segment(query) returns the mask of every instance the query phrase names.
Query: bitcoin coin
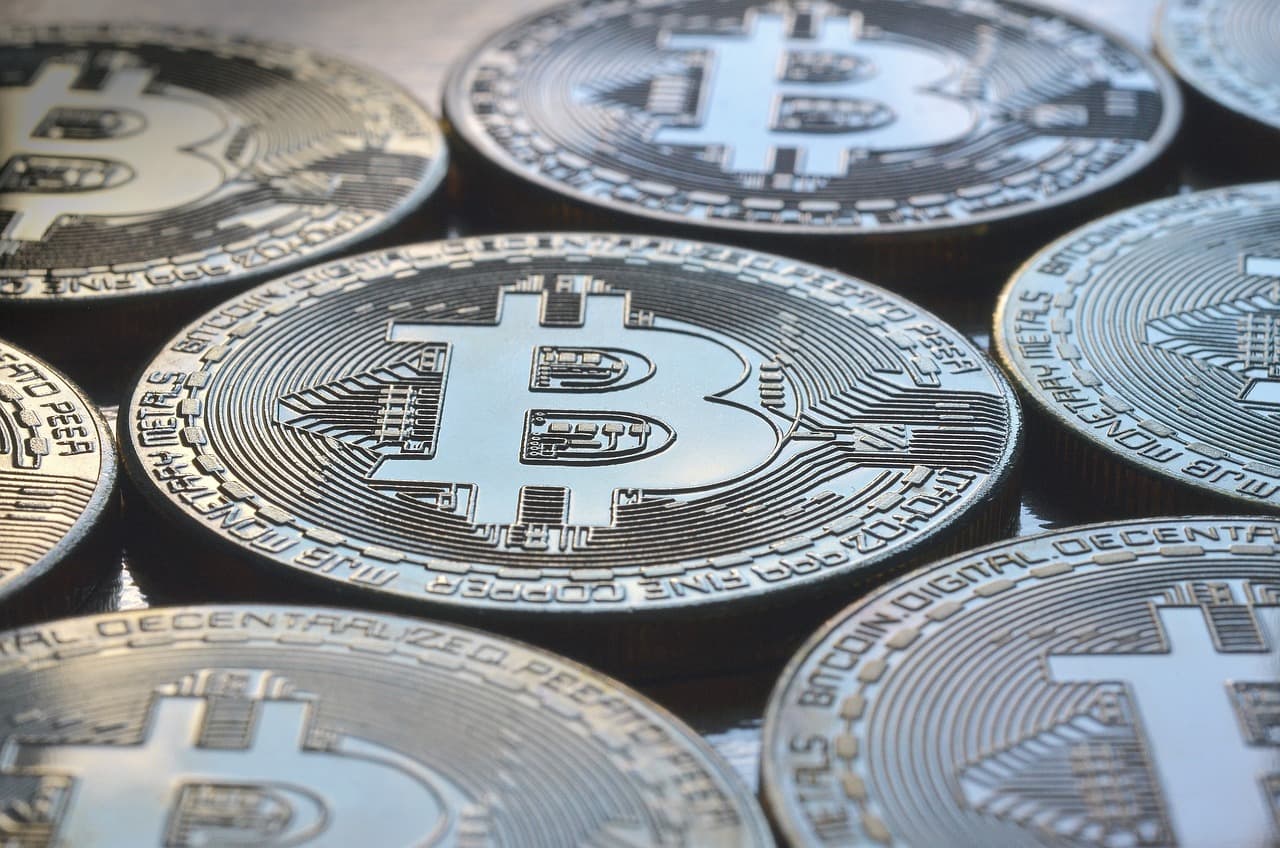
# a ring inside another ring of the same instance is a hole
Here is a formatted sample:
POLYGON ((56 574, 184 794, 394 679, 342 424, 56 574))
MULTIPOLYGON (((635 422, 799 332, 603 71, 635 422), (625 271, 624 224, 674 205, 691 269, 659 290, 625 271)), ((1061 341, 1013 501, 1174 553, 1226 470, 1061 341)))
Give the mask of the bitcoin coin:
POLYGON ((791 662, 772 697, 766 718, 762 772, 765 804, 783 836, 794 845, 993 846, 1265 846, 1280 841, 1280 737, 1276 733, 1280 685, 1280 522, 1245 518, 1153 519, 1069 528, 969 552, 893 583, 824 626, 791 662))
MULTIPOLYGON (((968 238, 998 229, 1047 224, 1061 230, 1066 208, 1121 184, 1160 158, 1178 126, 1182 106, 1176 87, 1164 69, 1121 40, 1067 15, 1019 2, 860 0, 788 4, 727 0, 664 2, 589 0, 539 13, 492 36, 455 70, 446 88, 445 113, 457 151, 472 165, 524 185, 535 209, 555 209, 575 223, 621 218, 634 227, 695 228, 777 250, 818 252, 823 260, 882 279, 940 263, 953 270, 1000 240, 968 238)), ((1023 250, 1006 239, 999 250, 1023 250)), ((504 198, 502 213, 517 204, 504 198)))
POLYGON ((600 674, 540 650, 475 631, 423 621, 329 609, 226 605, 121 613, 61 621, 0 636, 0 839, 12 845, 176 846, 477 846, 772 846, 763 815, 725 763, 689 729, 656 705, 600 674))
POLYGON ((1152 512, 1181 510, 1217 502, 1254 510, 1280 510, 1280 359, 1280 182, 1228 188, 1165 199, 1109 216, 1063 237, 1038 253, 1013 277, 1001 296, 994 334, 995 349, 1044 424, 1045 440, 1060 467, 1082 474, 1096 494, 1128 508, 1152 512))
POLYGON ((112 435, 99 414, 74 385, 44 362, 0 340, 0 625, 29 621, 54 611, 69 612, 85 601, 112 560, 116 485, 116 457, 112 435))
MULTIPOLYGON (((790 625, 777 610, 802 603, 804 614, 840 603, 837 588, 1003 528, 1022 425, 1016 400, 994 366, 959 333, 900 297, 853 278, 787 259, 719 245, 609 234, 527 234, 422 244, 334 262, 258 287, 186 327, 149 364, 121 416, 122 442, 146 518, 137 535, 145 541, 177 528, 220 549, 204 587, 228 582, 229 559, 247 560, 256 575, 289 579, 289 594, 310 588, 344 592, 348 598, 503 626, 601 662, 627 661, 629 669, 757 661, 742 645, 757 637, 779 652, 790 625), (724 625, 734 615, 753 619, 746 633, 724 625), (606 628, 610 638, 583 639, 590 627, 606 628)), ((166 543, 155 557, 163 575, 193 581, 194 556, 165 561, 166 543)))
MULTIPOLYGON (((1280 6, 1269 0, 1165 0, 1155 34, 1158 53, 1194 94, 1190 104, 1200 107, 1197 119, 1188 125, 1214 142, 1221 157, 1223 145, 1235 142, 1254 143, 1266 163, 1274 162, 1275 145, 1280 135, 1280 6)), ((1273 165, 1264 172, 1274 176, 1273 165)))
MULTIPOLYGON (((393 226, 422 204, 443 180, 447 160, 439 127, 405 91, 371 71, 301 48, 198 31, 139 25, 13 25, 0 26, 0 301, 6 333, 26 333, 69 361, 63 349, 85 337, 84 357, 152 329, 163 309, 178 308, 184 297, 222 298, 226 290, 347 248, 393 226), (55 319, 68 327, 56 348, 30 328, 55 319)), ((158 320, 165 336, 183 322, 158 320)))

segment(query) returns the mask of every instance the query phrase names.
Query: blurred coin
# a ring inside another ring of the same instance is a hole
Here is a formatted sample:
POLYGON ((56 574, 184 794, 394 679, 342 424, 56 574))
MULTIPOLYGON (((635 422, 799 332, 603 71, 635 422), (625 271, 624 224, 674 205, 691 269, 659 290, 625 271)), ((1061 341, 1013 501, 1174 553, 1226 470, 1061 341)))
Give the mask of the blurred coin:
POLYGON ((635 673, 750 665, 784 652, 801 629, 783 611, 805 616, 842 605, 840 592, 874 575, 1005 530, 1015 492, 1009 489, 1022 426, 1015 398, 995 367, 958 332, 900 297, 853 278, 788 259, 710 244, 605 234, 531 234, 422 244, 322 265, 253 289, 186 327, 150 364, 121 415, 122 440, 143 514, 137 541, 158 547, 150 573, 184 595, 250 591, 233 564, 245 560, 258 578, 280 580, 285 598, 310 590, 337 592, 353 603, 393 606, 505 628, 635 673), (197 549, 212 551, 202 572, 197 549))
POLYGON ((596 672, 536 649, 474 631, 422 621, 333 610, 254 606, 181 608, 95 616, 0 635, 0 834, 14 845, 175 846, 483 846, 770 846, 772 841, 760 810, 719 757, 689 729, 651 702, 596 672))
POLYGON ((982 259, 1024 254, 1027 229, 1062 231, 1066 216, 1141 173, 1165 152, 1179 123, 1181 107, 1176 85, 1159 65, 1119 38, 1065 14, 1020 2, 863 0, 791 4, 725 0, 670 2, 588 0, 536 14, 492 36, 454 70, 446 89, 445 115, 471 182, 463 196, 502 222, 520 216, 564 221, 701 234, 786 253, 801 253, 873 278, 916 281, 921 270, 955 272, 982 259))
POLYGON ((0 624, 11 625, 56 613, 65 614, 83 604, 115 559, 116 459, 113 436, 96 409, 72 383, 44 362, 0 339, 0 624))
POLYGON ((1197 508, 1216 503, 1254 510, 1280 511, 1280 228, 1280 182, 1235 187, 1165 199, 1109 216, 1071 233, 1040 251, 1014 276, 1001 296, 994 329, 995 349, 1043 424, 1044 442, 1057 468, 1081 475, 1096 498, 1146 513, 1197 508))
POLYGON ((404 90, 372 71, 304 49, 191 30, 138 25, 15 25, 0 26, 0 328, 93 382, 132 372, 139 357, 193 315, 238 287, 365 241, 406 218, 440 185, 447 166, 439 127, 404 90))
POLYGON ((1276 716, 1280 698, 1280 524, 1270 519, 1166 519, 1076 527, 1000 544, 965 554, 895 582, 825 625, 791 662, 773 695, 766 719, 763 759, 764 800, 782 835, 794 845, 1017 846, 1097 845, 1264 846, 1280 841, 1277 813, 1280 755, 1276 716))
POLYGON ((1165 0, 1155 32, 1158 53, 1193 93, 1189 103, 1196 110, 1187 128, 1206 142, 1204 153, 1207 159, 1222 158, 1227 150, 1244 147, 1258 157, 1252 166, 1268 177, 1278 175, 1275 152, 1280 141, 1280 5, 1272 0, 1165 0))

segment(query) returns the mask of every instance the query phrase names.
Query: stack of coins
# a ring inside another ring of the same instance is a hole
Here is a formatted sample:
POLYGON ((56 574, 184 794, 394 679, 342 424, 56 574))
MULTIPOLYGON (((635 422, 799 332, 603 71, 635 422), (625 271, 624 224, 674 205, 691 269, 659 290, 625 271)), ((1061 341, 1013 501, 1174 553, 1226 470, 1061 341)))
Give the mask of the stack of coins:
POLYGON ((91 25, 54 0, 0 25, 0 846, 926 846, 1261 846, 1280 842, 1280 243, 1280 13, 1262 0, 1165 0, 1111 9, 1077 0, 573 0, 534 12, 508 0, 443 11, 437 32, 393 0, 357 17, 326 3, 240 10, 247 36, 225 31, 227 7, 160 8, 109 0, 91 25))

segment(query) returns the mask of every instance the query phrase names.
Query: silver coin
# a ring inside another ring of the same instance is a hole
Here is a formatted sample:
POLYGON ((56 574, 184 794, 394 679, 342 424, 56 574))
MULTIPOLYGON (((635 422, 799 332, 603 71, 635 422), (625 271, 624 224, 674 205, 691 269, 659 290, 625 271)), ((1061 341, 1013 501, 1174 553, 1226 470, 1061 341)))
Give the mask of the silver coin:
POLYGON ((769 846, 773 843, 760 810, 719 757, 689 729, 648 700, 595 672, 539 650, 479 632, 422 621, 328 609, 253 606, 171 608, 67 620, 0 635, 0 843, 9 846, 102 846, 108 848, 227 846, 536 846, 769 846))
POLYGON ((1019 387, 1061 438, 1057 454, 1092 478, 1098 494, 1133 500, 1136 507, 1175 508, 1199 500, 1216 500, 1252 510, 1280 510, 1280 369, 1275 358, 1280 331, 1280 182, 1228 188, 1164 199, 1103 218, 1043 248, 1014 276, 1000 298, 994 335, 995 348, 1019 387))
POLYGON ((53 611, 70 612, 85 599, 118 554, 113 535, 116 513, 117 462, 113 435, 95 408, 76 386, 46 363, 0 339, 0 625, 27 621, 53 611))
MULTIPOLYGON (((1003 529, 1022 424, 1015 397, 992 364, 957 331, 900 297, 836 272, 748 250, 686 241, 600 234, 531 234, 422 244, 330 263, 258 287, 186 327, 156 356, 121 414, 123 451, 145 506, 156 511, 139 536, 179 527, 198 541, 297 585, 454 617, 484 614, 487 628, 524 621, 530 638, 545 639, 561 624, 572 650, 681 655, 688 662, 752 661, 743 642, 783 627, 779 607, 804 601, 805 613, 838 603, 836 588, 1003 529), (723 625, 726 615, 752 616, 758 626, 743 633, 723 625), (616 639, 582 639, 581 627, 617 627, 616 639), (678 625, 706 628, 703 644, 677 635, 678 625)), ((156 558, 179 577, 190 559, 166 558, 156 558)))
POLYGON ((406 92, 374 72, 303 48, 191 30, 136 24, 12 25, 0 27, 0 300, 7 310, 144 298, 206 286, 241 284, 347 247, 387 228, 421 204, 443 179, 447 164, 440 128, 406 92))
MULTIPOLYGON (((493 35, 454 71, 446 90, 445 114, 459 144, 496 170, 548 193, 547 210, 571 220, 580 213, 563 202, 659 224, 714 228, 719 236, 858 236, 860 244, 845 243, 833 261, 855 261, 880 238, 932 233, 934 240, 912 240, 912 251, 955 258, 973 245, 940 246, 936 236, 965 234, 1094 196, 1139 172, 1166 150, 1181 117, 1180 99, 1174 82, 1158 64, 1114 35, 1062 13, 1023 2, 863 0, 781 3, 722 0, 662 2, 591 0, 542 11, 493 35)), ((817 242, 801 239, 793 249, 810 250, 817 242)))
POLYGON ((1280 133, 1280 6, 1270 0, 1164 0, 1156 30, 1156 42, 1160 54, 1180 78, 1199 93, 1250 122, 1280 133))
POLYGON ((794 845, 901 846, 1268 846, 1280 842, 1280 567, 1280 523, 1269 519, 1205 518, 1140 521, 1069 528, 993 546, 953 558, 887 586, 822 628, 789 665, 772 698, 766 720, 763 760, 764 800, 782 835, 794 845))

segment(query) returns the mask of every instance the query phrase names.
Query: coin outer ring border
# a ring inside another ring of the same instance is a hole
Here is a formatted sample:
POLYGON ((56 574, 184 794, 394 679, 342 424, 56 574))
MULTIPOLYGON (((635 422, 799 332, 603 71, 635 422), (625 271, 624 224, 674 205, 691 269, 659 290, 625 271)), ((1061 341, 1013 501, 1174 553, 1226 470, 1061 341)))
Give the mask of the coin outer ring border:
MULTIPOLYGON (((978 547, 917 568, 884 583, 827 619, 801 646, 787 662, 770 692, 763 716, 759 771, 760 783, 759 798, 766 815, 785 845, 807 845, 804 833, 797 825, 781 788, 782 784, 770 753, 776 744, 788 689, 806 662, 841 625, 908 585, 934 571, 985 555, 1039 542, 1072 533, 1091 532, 1182 522, 1219 523, 1235 522, 1280 524, 1280 518, 1255 514, 1191 514, 1187 515, 1123 519, 1053 528, 1030 535, 1013 537, 978 547)), ((1026 575, 1037 580, 1045 579, 1030 574, 1029 568, 1026 575)), ((971 588, 967 597, 971 599, 976 595, 971 588)))
MULTIPOLYGON (((212 54, 226 44, 304 54, 344 66, 378 82, 416 110, 427 133, 432 136, 438 152, 420 183, 391 211, 367 228, 347 232, 327 242, 322 249, 280 260, 268 260, 268 267, 246 271, 238 276, 214 276, 159 290, 114 291, 78 297, 11 298, 0 297, 0 307, 15 310, 54 310, 82 308, 92 302, 108 307, 146 304, 155 306, 224 289, 230 297, 258 284, 314 265, 328 262, 387 235, 442 196, 452 160, 441 120, 428 109, 424 100, 397 79, 368 64, 329 50, 272 39, 260 39, 237 31, 126 20, 118 22, 88 21, 14 22, 0 25, 0 51, 17 45, 4 43, 4 39, 17 28, 55 31, 63 27, 100 29, 104 40, 113 38, 118 30, 140 36, 117 42, 121 48, 152 43, 166 46, 165 38, 175 34, 205 40, 201 49, 212 54)), ((155 256, 146 263, 158 261, 155 256)))
POLYGON ((1033 271, 1040 258, 1059 246, 1110 219, 1123 217, 1182 198, 1262 187, 1274 188, 1280 209, 1280 180, 1226 186, 1150 200, 1097 218, 1067 232, 1041 247, 1012 273, 998 294, 991 329, 991 355, 1014 387, 1033 430, 1045 430, 1032 434, 1033 448, 1044 448, 1056 438, 1072 448, 1084 448, 1085 452, 1073 470, 1078 480, 1090 466, 1102 465, 1122 471, 1125 477, 1118 486, 1143 486, 1143 495, 1154 495, 1163 511, 1188 512, 1226 512, 1244 510, 1254 518, 1280 513, 1280 501, 1266 501, 1234 495, 1230 492, 1200 485, 1191 479, 1140 462, 1129 452, 1121 452, 1089 431, 1079 428, 1053 408, 1026 384, 1023 373, 1016 365, 1003 332, 1004 316, 1013 291, 1025 273, 1033 271))
POLYGON ((979 213, 961 222, 913 225, 885 224, 871 232, 843 226, 769 224, 757 221, 695 220, 678 214, 597 198, 538 173, 521 169, 487 134, 480 133, 465 104, 474 61, 481 53, 511 38, 540 18, 574 6, 564 0, 518 19, 472 45, 447 73, 442 96, 442 114, 447 133, 453 133, 478 156, 480 165, 500 169, 504 177, 549 193, 552 200, 573 204, 626 221, 653 226, 678 226, 712 239, 740 235, 818 237, 827 240, 844 238, 866 243, 910 241, 914 235, 927 239, 985 235, 991 227, 1015 226, 1043 214, 1049 214, 1101 197, 1149 170, 1171 152, 1173 143, 1182 127, 1185 108, 1182 94, 1172 73, 1146 50, 1141 49, 1125 36, 1080 15, 1045 6, 1037 0, 1017 0, 1021 4, 1110 39, 1141 62, 1157 82, 1163 106, 1161 122, 1143 154, 1122 170, 1070 189, 1048 200, 1007 213, 979 213))
MULTIPOLYGON (((760 847, 774 845, 768 817, 730 764, 713 746, 684 720, 653 699, 612 676, 566 656, 522 640, 463 624, 386 612, 374 612, 335 606, 308 606, 262 603, 238 603, 188 604, 147 609, 125 610, 44 621, 20 627, 0 629, 0 641, 19 633, 69 626, 103 644, 92 653, 114 648, 140 652, 152 647, 171 647, 188 641, 202 640, 211 628, 192 629, 188 640, 177 634, 166 642, 144 642, 139 648, 129 644, 138 634, 102 635, 97 628, 100 622, 125 618, 133 622, 145 617, 162 616, 175 617, 185 613, 203 615, 225 610, 238 613, 298 612, 305 616, 324 615, 374 617, 393 620, 408 626, 427 626, 458 631, 481 642, 502 644, 571 671, 646 712, 700 757, 702 767, 720 777, 724 788, 732 790, 737 810, 743 817, 743 831, 753 831, 760 847)), ((30 671, 33 666, 59 660, 57 648, 32 655, 28 644, 26 653, 16 659, 0 652, 0 681, 11 668, 30 671)), ((380 660, 384 654, 363 651, 356 637, 305 643, 305 651, 322 646, 342 646, 356 656, 380 660)), ((255 642, 286 648, 289 644, 276 639, 261 638, 220 644, 234 650, 255 642)), ((391 656, 416 662, 424 650, 410 646, 385 652, 391 656)), ((69 658, 81 658, 85 653, 72 653, 69 658)))
MULTIPOLYGON (((33 585, 48 580, 56 581, 66 558, 86 553, 82 548, 92 546, 96 532, 107 522, 112 520, 110 512, 119 487, 121 461, 115 440, 115 430, 108 424, 99 408, 74 381, 44 359, 20 347, 9 346, 36 362, 66 390, 75 395, 97 429, 100 464, 100 469, 92 496, 70 530, 42 557, 21 570, 16 576, 0 582, 0 612, 9 604, 21 604, 24 608, 16 610, 20 618, 43 605, 38 597, 26 598, 33 585)), ((52 604, 65 603, 65 598, 51 598, 52 604)), ((90 589, 91 585, 78 588, 90 589)))
MULTIPOLYGON (((202 548, 240 563, 260 578, 297 585, 360 606, 370 606, 389 613, 434 616, 446 621, 478 614, 494 614, 513 626, 559 623, 610 625, 640 623, 678 624, 720 616, 738 617, 754 612, 791 608, 830 589, 853 591, 887 573, 896 573, 958 550, 955 543, 975 518, 997 521, 1021 474, 1027 426, 1020 400, 1010 380, 991 356, 949 323, 910 299, 850 274, 803 261, 738 246, 658 235, 627 233, 536 231, 468 236, 402 245, 334 259, 312 267, 390 256, 419 247, 472 244, 471 253, 498 240, 538 240, 550 238, 577 240, 619 238, 627 242, 649 242, 670 247, 719 249, 777 260, 833 277, 853 279, 861 286, 908 304, 920 318, 945 326, 968 344, 984 367, 994 394, 1007 404, 1008 426, 1006 442, 997 466, 975 489, 967 505, 939 527, 870 560, 806 575, 800 583, 771 584, 749 594, 721 593, 676 601, 669 599, 642 602, 619 608, 588 604, 568 606, 511 605, 481 597, 460 601, 441 600, 430 594, 357 586, 256 552, 221 535, 162 493, 141 461, 132 423, 133 402, 146 372, 167 368, 181 370, 172 360, 191 358, 193 362, 202 354, 173 353, 168 346, 202 323, 205 317, 254 294, 258 286, 244 291, 178 329, 140 370, 122 405, 118 421, 118 436, 131 493, 141 497, 154 517, 180 522, 184 535, 193 536, 202 548)), ((328 293, 325 283, 290 293, 289 302, 294 305, 328 293)), ((296 271, 259 284, 263 288, 296 276, 296 271)), ((388 273, 372 284, 393 283, 397 279, 388 273)), ((428 566, 412 561, 409 565, 431 575, 428 566)), ((341 546, 365 556, 344 537, 341 546)))
POLYGON ((1176 50, 1172 49, 1166 37, 1165 21, 1176 0, 1161 0, 1152 23, 1153 53, 1176 80, 1204 99, 1207 105, 1223 111, 1235 119, 1242 121, 1255 130, 1271 133, 1280 133, 1280 118, 1275 122, 1263 120, 1243 109, 1233 100, 1226 99, 1217 91, 1202 84, 1201 80, 1190 73, 1184 74, 1179 71, 1185 66, 1176 50))

